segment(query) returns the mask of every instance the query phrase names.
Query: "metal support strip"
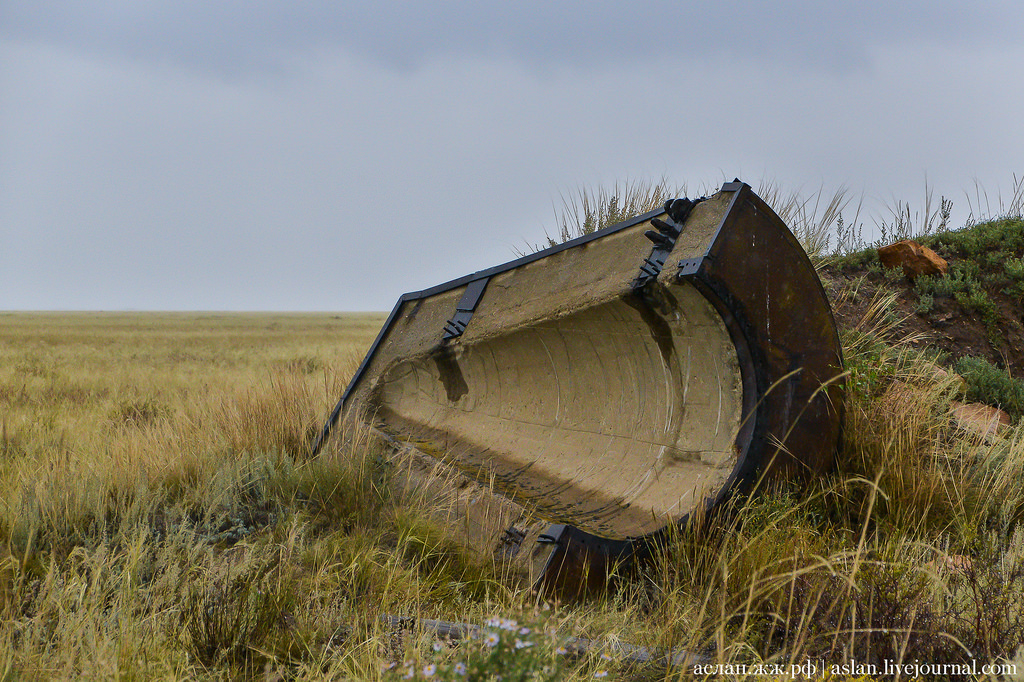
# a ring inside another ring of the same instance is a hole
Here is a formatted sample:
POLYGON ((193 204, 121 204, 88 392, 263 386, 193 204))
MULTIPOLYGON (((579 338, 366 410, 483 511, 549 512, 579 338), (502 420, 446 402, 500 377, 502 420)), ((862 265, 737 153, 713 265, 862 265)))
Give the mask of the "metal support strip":
POLYGON ((490 279, 486 277, 469 282, 463 295, 456 307, 454 315, 444 324, 442 341, 447 341, 462 335, 467 327, 490 279))

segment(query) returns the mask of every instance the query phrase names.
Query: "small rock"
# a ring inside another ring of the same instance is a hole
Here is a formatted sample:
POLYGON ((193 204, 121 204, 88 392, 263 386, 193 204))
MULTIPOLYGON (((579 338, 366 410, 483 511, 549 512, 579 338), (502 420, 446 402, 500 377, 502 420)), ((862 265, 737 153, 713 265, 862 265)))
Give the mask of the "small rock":
POLYGON ((933 327, 938 329, 942 329, 949 326, 955 315, 951 312, 943 315, 932 318, 931 322, 933 327))
POLYGON ((879 259, 885 268, 890 269, 901 265, 907 278, 913 279, 921 275, 941 276, 945 274, 948 268, 948 262, 930 249, 919 244, 912 240, 903 240, 893 244, 879 248, 878 253, 879 259))
POLYGON ((980 437, 988 441, 999 434, 1012 423, 1011 417, 1003 410, 980 403, 965 404, 954 401, 951 405, 950 413, 956 426, 965 431, 980 437))
POLYGON ((973 562, 970 557, 963 555, 947 555, 926 563, 925 568, 932 570, 942 576, 947 577, 952 583, 970 575, 973 570, 973 562))

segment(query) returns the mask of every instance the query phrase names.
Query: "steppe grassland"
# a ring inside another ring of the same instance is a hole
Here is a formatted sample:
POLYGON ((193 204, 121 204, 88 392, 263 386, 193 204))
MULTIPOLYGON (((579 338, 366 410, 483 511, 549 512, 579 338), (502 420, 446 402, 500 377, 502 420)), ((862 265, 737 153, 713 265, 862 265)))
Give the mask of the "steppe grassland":
POLYGON ((151 419, 191 403, 251 389, 281 373, 303 375, 326 403, 337 400, 336 386, 323 386, 324 377, 352 371, 384 320, 380 314, 171 313, 45 313, 0 313, 0 394, 5 408, 3 418, 8 437, 46 430, 52 435, 72 437, 79 448, 111 426, 111 422, 151 419))
MULTIPOLYGON (((418 660, 411 676, 455 678, 461 653, 419 642, 394 649, 379 616, 396 613, 480 623, 493 614, 538 619, 566 634, 704 653, 719 663, 870 660, 997 661, 1013 657, 1024 672, 1024 561, 1024 484, 1024 427, 1019 423, 991 442, 964 432, 950 420, 950 406, 964 391, 956 377, 935 373, 935 359, 895 331, 901 315, 895 291, 881 292, 862 319, 842 334, 848 379, 843 443, 836 472, 804 486, 780 486, 752 499, 738 498, 717 523, 680 532, 640 577, 602 600, 535 613, 531 594, 496 568, 489 547, 466 547, 453 541, 455 525, 437 521, 435 501, 405 496, 390 484, 387 454, 354 428, 330 450, 340 456, 307 460, 308 443, 358 362, 382 318, 367 321, 348 357, 340 346, 345 327, 260 316, 109 316, 106 332, 88 315, 0 316, 0 404, 4 412, 0 468, 0 678, 373 679, 383 676, 381 662, 418 660)), ((541 674, 557 660, 556 642, 538 646, 528 661, 511 648, 503 659, 485 651, 472 665, 489 674, 541 674)), ((624 670, 596 656, 557 677, 592 678, 607 668, 645 679, 687 679, 688 668, 624 670)), ((812 217, 792 223, 807 245, 823 229, 844 247, 859 241, 812 217)), ((856 282, 831 292, 834 307, 859 295, 856 282)))
POLYGON ((344 389, 341 383, 356 367, 383 321, 381 314, 95 313, 5 313, 0 318, 0 440, 4 473, 15 479, 45 481, 33 471, 62 475, 134 475, 140 467, 165 472, 203 452, 220 454, 288 450, 299 456, 344 389))
MULTIPOLYGON (((232 476, 218 474, 225 466, 244 476, 239 463, 300 458, 385 319, 382 314, 58 313, 0 313, 0 529, 2 536, 3 585, 0 589, 4 638, 14 636, 19 614, 9 609, 24 605, 26 585, 66 573, 69 554, 122 543, 127 535, 158 525, 165 531, 174 525, 182 504, 192 512, 195 528, 222 522, 211 517, 231 511, 230 490, 217 490, 217 483, 231 488, 232 476)), ((6 661, 8 665, 51 668, 22 628, 23 655, 6 661)), ((82 643, 72 639, 60 657, 74 657, 70 650, 82 643)))
POLYGON ((4 452, 17 452, 19 460, 53 457, 55 451, 78 458, 102 455, 116 448, 114 441, 128 435, 123 427, 152 426, 178 417, 223 409, 230 397, 239 398, 276 385, 301 395, 319 418, 340 395, 336 381, 353 370, 381 324, 382 315, 166 313, 5 313, 0 316, 0 401, 4 452))

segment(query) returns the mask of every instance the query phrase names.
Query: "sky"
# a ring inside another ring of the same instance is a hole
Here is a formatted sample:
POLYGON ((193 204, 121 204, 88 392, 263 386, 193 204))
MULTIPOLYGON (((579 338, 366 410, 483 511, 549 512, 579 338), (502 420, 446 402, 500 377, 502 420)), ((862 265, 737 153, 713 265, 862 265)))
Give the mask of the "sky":
POLYGON ((866 237, 898 200, 922 208, 926 186, 954 201, 954 222, 994 212, 1024 173, 1024 2, 933 1, 828 3, 818 1, 648 2, 355 2, 240 0, 0 0, 0 310, 241 310, 320 311, 390 310, 399 296, 501 263, 557 231, 556 212, 577 189, 648 180, 701 189, 738 177, 755 187, 768 180, 789 191, 829 193, 844 185, 861 204, 866 237))

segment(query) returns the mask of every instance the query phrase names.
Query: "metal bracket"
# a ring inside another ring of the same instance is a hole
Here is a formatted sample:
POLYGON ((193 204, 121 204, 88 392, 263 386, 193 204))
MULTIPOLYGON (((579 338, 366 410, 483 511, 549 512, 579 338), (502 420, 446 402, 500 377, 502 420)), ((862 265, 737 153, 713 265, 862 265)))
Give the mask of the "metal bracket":
POLYGON ((695 274, 699 269, 705 258, 694 258, 692 259, 684 259, 679 262, 679 270, 677 274, 678 277, 682 277, 695 274))
POLYGON ((607 583, 612 577, 616 565, 633 555, 636 548, 630 541, 610 540, 593 535, 572 526, 555 523, 537 538, 537 544, 550 546, 550 550, 534 586, 538 592, 568 600, 578 599, 582 597, 607 591, 607 583))
POLYGON ((497 547, 494 553, 500 558, 507 559, 511 559, 518 555, 522 544, 526 536, 526 532, 518 528, 513 524, 504 530, 497 547))
POLYGON ((489 276, 472 281, 468 284, 452 318, 447 321, 443 329, 444 333, 442 341, 447 341, 462 335, 467 327, 489 281, 489 276))
POLYGON ((665 261, 671 252, 687 218, 695 205, 704 199, 692 200, 685 198, 666 201, 665 206, 666 220, 659 218, 651 218, 651 224, 657 229, 645 231, 645 235, 653 244, 651 254, 642 262, 639 273, 632 285, 634 290, 641 289, 651 281, 657 278, 664 266, 665 261))

